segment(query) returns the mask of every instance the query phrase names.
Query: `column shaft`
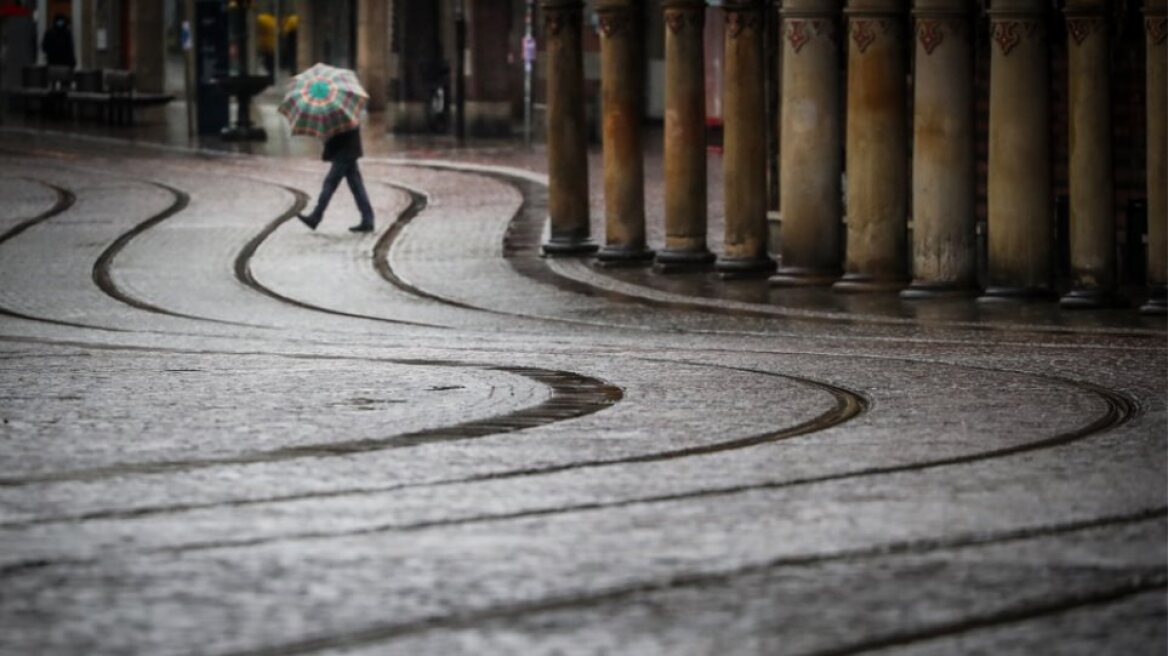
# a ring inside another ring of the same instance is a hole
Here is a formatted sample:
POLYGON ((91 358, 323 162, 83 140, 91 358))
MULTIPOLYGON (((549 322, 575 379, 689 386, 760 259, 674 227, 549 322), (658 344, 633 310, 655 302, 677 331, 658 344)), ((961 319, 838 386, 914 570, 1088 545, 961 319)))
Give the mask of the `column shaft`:
POLYGON ((763 44, 765 27, 762 0, 733 0, 725 3, 724 62, 725 71, 724 120, 725 239, 723 256, 716 266, 724 277, 764 274, 774 270, 774 263, 767 255, 767 236, 766 139, 766 110, 764 92, 763 44))
POLYGON ((1051 155, 1049 71, 1046 18, 1047 0, 997 0, 991 10, 991 68, 988 194, 988 287, 985 299, 1044 297, 1050 294, 1053 245, 1053 220, 1051 196, 1051 155))
POLYGON ((780 268, 770 283, 778 285, 831 284, 840 274, 842 141, 839 71, 838 37, 839 0, 784 0, 782 4, 783 34, 780 167, 780 268))
POLYGON ((974 98, 971 7, 967 0, 915 0, 915 51, 912 192, 913 224, 913 283, 900 295, 905 298, 922 298, 940 295, 972 293, 976 285, 976 195, 974 125, 974 98))
POLYGON ((369 95, 368 109, 372 111, 385 110, 388 97, 390 32, 388 21, 391 1, 383 0, 358 0, 357 43, 358 74, 369 95))
POLYGON ((315 23, 315 3, 311 0, 295 0, 294 10, 298 18, 297 27, 296 68, 297 72, 305 70, 316 63, 316 55, 314 45, 315 37, 314 33, 315 23))
POLYGON ((847 7, 849 27, 846 153, 847 187, 847 237, 845 277, 834 286, 837 291, 884 291, 903 287, 907 280, 907 189, 908 159, 906 60, 904 53, 904 2, 900 0, 849 0, 847 7))
POLYGON ((165 87, 164 70, 165 61, 164 42, 165 25, 164 14, 164 4, 155 0, 132 0, 129 13, 130 17, 130 66, 134 73, 135 88, 140 91, 151 92, 163 92, 165 87))
POLYGON ((1066 5, 1069 94, 1068 100, 1069 138, 1070 246, 1073 289, 1061 300, 1062 307, 1083 308, 1099 307, 1109 302, 1115 279, 1114 189, 1112 163, 1111 107, 1109 77, 1109 38, 1105 3, 1100 0, 1069 0, 1066 5))
POLYGON ((653 254, 646 246, 641 93, 643 60, 640 13, 641 3, 636 0, 600 0, 597 7, 600 22, 601 54, 606 244, 597 257, 603 265, 641 264, 651 261, 653 254))
POLYGON ((1145 313, 1162 315, 1168 313, 1168 133, 1165 128, 1168 111, 1168 56, 1166 42, 1168 38, 1168 3, 1164 0, 1147 0, 1145 8, 1146 43, 1147 125, 1147 194, 1148 228, 1147 277, 1150 298, 1140 310, 1145 313))
POLYGON ((665 206, 666 240, 665 247, 656 257, 657 269, 665 272, 707 265, 715 259, 707 249, 707 189, 704 66, 704 21, 705 3, 701 0, 663 0, 666 68, 664 168, 665 172, 665 206))
POLYGON ((547 57, 547 134, 548 146, 550 238, 542 247, 546 255, 578 255, 596 251, 596 246, 590 239, 587 146, 587 132, 585 120, 583 59, 582 54, 582 15, 583 3, 579 0, 543 0, 547 57))

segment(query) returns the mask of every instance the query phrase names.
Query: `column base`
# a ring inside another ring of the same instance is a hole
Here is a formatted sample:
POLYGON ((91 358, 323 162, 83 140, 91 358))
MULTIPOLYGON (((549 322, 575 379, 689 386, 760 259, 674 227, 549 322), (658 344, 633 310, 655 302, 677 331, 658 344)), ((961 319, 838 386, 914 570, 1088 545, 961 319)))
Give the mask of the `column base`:
POLYGON ((1157 286, 1150 289, 1150 295, 1146 303, 1140 307, 1140 313, 1144 315, 1155 316, 1163 316, 1168 314, 1168 287, 1162 286, 1157 286))
POLYGON ((843 293, 873 293, 894 292, 903 289, 908 281, 906 277, 878 277, 867 274, 849 273, 831 287, 833 291, 843 293))
POLYGON ((598 253, 595 265, 602 268, 614 268, 647 266, 652 263, 655 255, 654 251, 643 247, 639 248, 631 248, 611 245, 603 247, 598 253))
POLYGON ((765 277, 776 270, 777 265, 771 258, 764 256, 757 256, 753 257, 723 257, 717 260, 715 267, 720 277, 724 280, 730 280, 765 277))
POLYGON ((806 267, 788 267, 780 266, 775 274, 770 277, 768 281, 771 286, 782 287, 798 287, 829 286, 839 279, 841 272, 837 269, 818 269, 806 267))
POLYGON ((707 250, 672 250, 667 248, 656 254, 654 266, 654 271, 665 274, 674 273, 681 273, 707 270, 715 260, 715 255, 707 250))
POLYGON ((900 291, 900 298, 907 300, 922 300, 946 298, 958 298, 975 296, 978 292, 976 286, 970 283, 955 283, 918 281, 914 280, 907 289, 900 291))
POLYGON ((552 237, 541 246, 541 252, 544 257, 575 257, 589 255, 596 253, 599 246, 589 238, 574 238, 552 237))
POLYGON ((1045 301, 1052 300, 1055 295, 1053 291, 1044 287, 1014 287, 996 286, 987 288, 983 294, 976 299, 980 303, 1024 302, 1029 301, 1045 301))
POLYGON ((1060 307, 1066 309, 1093 309, 1125 307, 1126 303, 1119 297, 1109 290, 1094 288, 1086 288, 1082 289, 1073 289, 1061 297, 1059 303, 1060 307))

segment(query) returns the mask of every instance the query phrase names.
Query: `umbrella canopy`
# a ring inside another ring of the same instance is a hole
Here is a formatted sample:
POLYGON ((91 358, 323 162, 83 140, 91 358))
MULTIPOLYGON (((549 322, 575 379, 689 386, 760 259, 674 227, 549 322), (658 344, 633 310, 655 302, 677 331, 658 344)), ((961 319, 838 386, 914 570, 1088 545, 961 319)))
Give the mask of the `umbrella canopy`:
POLYGON ((360 114, 368 100, 368 94, 362 87, 354 72, 318 63, 290 80, 289 88, 277 110, 289 121, 293 135, 306 135, 325 139, 358 126, 360 114))

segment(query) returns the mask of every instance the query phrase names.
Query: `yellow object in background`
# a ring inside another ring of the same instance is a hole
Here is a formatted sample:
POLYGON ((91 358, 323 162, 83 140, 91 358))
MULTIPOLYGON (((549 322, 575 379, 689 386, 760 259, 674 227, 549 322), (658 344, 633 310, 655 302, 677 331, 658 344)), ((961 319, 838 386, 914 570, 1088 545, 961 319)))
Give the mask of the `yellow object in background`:
POLYGON ((275 49, 276 31, 276 19, 271 13, 259 13, 256 18, 257 46, 261 53, 274 53, 275 49))

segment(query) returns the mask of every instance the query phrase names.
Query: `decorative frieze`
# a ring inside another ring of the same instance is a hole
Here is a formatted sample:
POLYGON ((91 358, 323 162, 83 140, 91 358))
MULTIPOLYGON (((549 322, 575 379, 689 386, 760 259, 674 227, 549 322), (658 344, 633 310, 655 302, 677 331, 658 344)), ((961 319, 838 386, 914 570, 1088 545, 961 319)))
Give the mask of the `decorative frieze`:
POLYGON ((754 30, 758 29, 761 23, 761 19, 757 12, 749 11, 738 11, 727 9, 725 18, 727 34, 732 38, 736 38, 741 34, 743 30, 748 28, 754 30))
POLYGON ((1001 50, 1003 55, 1008 56, 1024 39, 1043 40, 1045 35, 1042 25, 1037 21, 1001 20, 994 20, 992 26, 992 37, 1001 50))
POLYGON ((968 39, 968 32, 965 22, 957 20, 948 20, 929 18, 921 18, 916 21, 916 35, 924 50, 926 55, 932 55, 937 48, 944 42, 946 35, 964 39, 968 39))
POLYGON ((1076 45, 1082 45, 1085 40, 1095 33, 1105 29, 1105 23, 1102 18, 1090 17, 1076 17, 1072 18, 1068 18, 1066 22, 1068 33, 1076 45))
POLYGON ((1150 17, 1145 20, 1146 28, 1149 38, 1149 42, 1153 45, 1162 45, 1168 37, 1168 20, 1164 17, 1150 17))
POLYGON ((886 19, 852 19, 850 23, 851 35, 859 50, 863 54, 867 49, 877 38, 877 27, 879 27, 879 32, 886 35, 892 28, 894 24, 893 21, 886 19))
POLYGON ((786 19, 786 38, 797 55, 805 45, 815 37, 820 36, 826 37, 833 45, 838 44, 838 34, 835 22, 816 19, 786 19))
POLYGON ((687 10, 667 10, 664 14, 664 20, 669 30, 674 34, 679 34, 684 27, 688 25, 700 31, 703 26, 703 17, 700 11, 687 10))

